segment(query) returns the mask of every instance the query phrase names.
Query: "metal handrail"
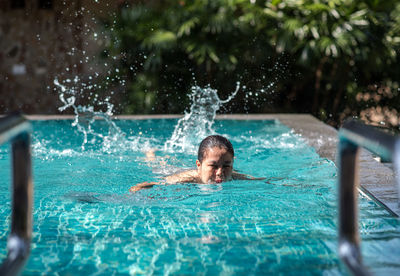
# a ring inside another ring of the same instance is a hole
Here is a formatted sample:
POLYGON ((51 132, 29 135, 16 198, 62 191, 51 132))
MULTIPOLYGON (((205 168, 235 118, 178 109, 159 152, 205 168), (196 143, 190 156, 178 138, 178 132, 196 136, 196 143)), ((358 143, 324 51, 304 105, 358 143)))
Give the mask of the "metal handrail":
MULTIPOLYGON (((338 160, 339 178, 339 256, 351 272, 355 275, 371 275, 362 262, 362 257, 360 249, 360 240, 358 228, 358 207, 357 200, 358 192, 357 187, 358 181, 358 158, 359 148, 362 147, 381 157, 383 160, 392 161, 396 171, 400 172, 399 168, 400 154, 400 139, 381 131, 371 126, 366 125, 354 120, 350 120, 345 122, 339 132, 338 160)), ((400 193, 399 177, 396 177, 397 185, 400 193)))
POLYGON ((0 144, 8 142, 12 142, 12 159, 13 181, 12 214, 11 231, 8 238, 7 247, 8 252, 7 257, 3 262, 0 268, 0 275, 16 275, 20 272, 29 256, 30 250, 30 245, 32 233, 32 202, 33 190, 31 160, 30 141, 31 125, 20 113, 15 113, 0 119, 0 144))

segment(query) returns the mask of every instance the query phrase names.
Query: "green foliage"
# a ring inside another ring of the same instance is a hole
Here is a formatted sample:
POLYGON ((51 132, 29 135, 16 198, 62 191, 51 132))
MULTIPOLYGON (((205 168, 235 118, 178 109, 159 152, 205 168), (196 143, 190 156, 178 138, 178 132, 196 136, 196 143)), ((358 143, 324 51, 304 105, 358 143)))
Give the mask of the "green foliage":
MULTIPOLYGON (((367 92, 370 86, 387 87, 395 95, 399 79, 400 15, 400 6, 397 1, 305 0, 272 1, 218 0, 205 0, 179 1, 168 0, 149 2, 123 7, 107 28, 110 34, 110 41, 107 52, 128 82, 125 112, 143 113, 181 113, 188 104, 187 94, 191 85, 210 85, 218 90, 222 98, 232 92, 238 80, 244 87, 230 107, 231 112, 264 112, 275 111, 310 112, 334 124, 349 115, 357 115, 364 109, 375 103, 360 101, 357 95, 367 92)), ((400 103, 397 95, 384 104, 395 106, 400 103)))

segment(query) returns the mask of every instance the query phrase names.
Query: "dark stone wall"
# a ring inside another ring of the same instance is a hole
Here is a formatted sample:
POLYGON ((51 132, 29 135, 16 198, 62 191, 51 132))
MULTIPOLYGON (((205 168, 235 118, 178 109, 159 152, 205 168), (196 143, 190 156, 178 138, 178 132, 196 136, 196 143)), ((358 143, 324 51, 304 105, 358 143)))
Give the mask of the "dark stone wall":
POLYGON ((99 51, 106 41, 100 36, 98 18, 108 16, 116 10, 117 4, 113 1, 75 0, 62 1, 58 0, 49 1, 19 0, 0 0, 0 114, 16 110, 29 114, 49 114, 58 113, 57 108, 61 105, 53 82, 56 77, 61 81, 75 78, 77 76, 83 81, 90 78, 94 73, 101 74, 104 70, 97 58, 99 51), (46 7, 46 2, 51 4, 46 7))

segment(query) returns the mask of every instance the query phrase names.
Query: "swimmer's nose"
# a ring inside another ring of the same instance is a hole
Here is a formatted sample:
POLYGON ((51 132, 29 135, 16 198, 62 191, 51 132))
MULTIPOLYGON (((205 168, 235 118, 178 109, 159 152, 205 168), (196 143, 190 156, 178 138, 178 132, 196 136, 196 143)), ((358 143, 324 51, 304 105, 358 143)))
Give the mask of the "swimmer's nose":
POLYGON ((221 176, 223 171, 222 168, 223 167, 221 167, 217 169, 216 174, 217 176, 221 176))

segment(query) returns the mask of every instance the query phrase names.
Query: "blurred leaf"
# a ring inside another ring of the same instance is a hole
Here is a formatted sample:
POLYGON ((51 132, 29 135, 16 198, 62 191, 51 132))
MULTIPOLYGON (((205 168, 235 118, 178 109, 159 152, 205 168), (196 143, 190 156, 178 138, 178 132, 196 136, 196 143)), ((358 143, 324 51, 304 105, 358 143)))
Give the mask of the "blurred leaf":
POLYGON ((177 35, 179 37, 183 36, 184 34, 188 36, 189 35, 191 34, 191 30, 199 23, 199 18, 195 17, 190 19, 189 20, 184 22, 179 28, 177 35))
POLYGON ((171 47, 176 41, 176 36, 173 32, 162 30, 157 30, 152 35, 147 38, 144 39, 142 43, 143 46, 149 48, 154 48, 158 49, 167 48, 171 47))

